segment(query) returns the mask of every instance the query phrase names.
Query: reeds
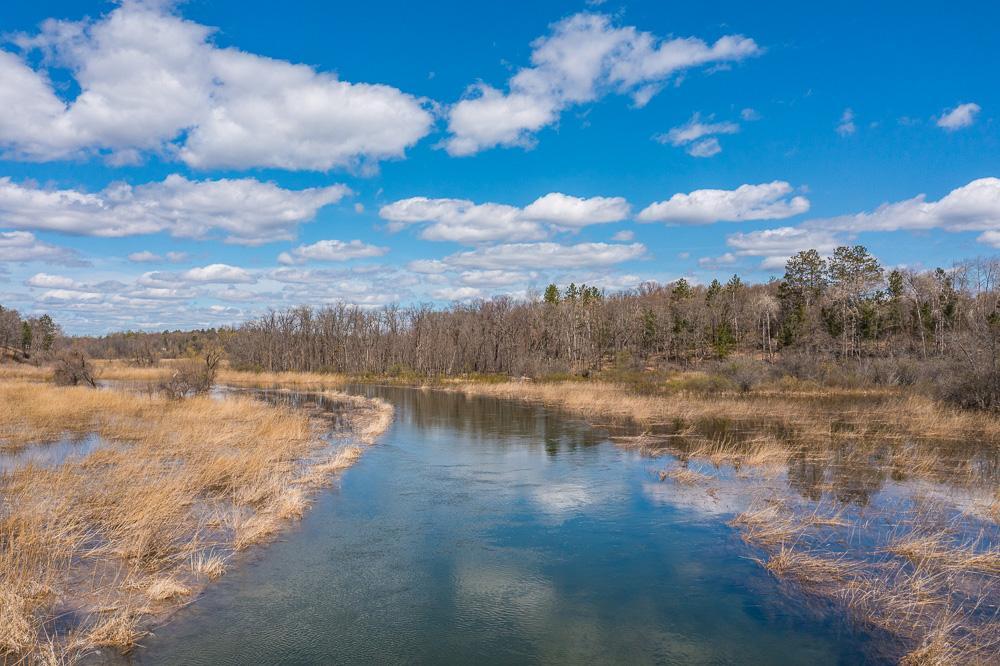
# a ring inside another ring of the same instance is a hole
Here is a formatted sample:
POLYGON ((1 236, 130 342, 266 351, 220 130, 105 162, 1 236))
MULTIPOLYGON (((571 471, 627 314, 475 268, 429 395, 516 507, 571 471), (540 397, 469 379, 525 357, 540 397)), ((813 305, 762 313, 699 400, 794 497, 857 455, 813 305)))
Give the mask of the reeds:
MULTIPOLYGON (((0 475, 0 659, 41 663, 54 653, 68 660, 100 645, 128 651, 143 637, 148 617, 192 598, 207 581, 224 574, 230 554, 273 537, 291 519, 300 518, 309 507, 309 492, 358 459, 361 447, 330 443, 319 436, 331 427, 318 416, 245 397, 170 399, 121 391, 68 388, 9 381, 0 385, 0 439, 7 447, 54 441, 68 434, 96 433, 105 443, 83 459, 71 458, 55 468, 25 467, 0 475), (69 605, 80 622, 69 631, 55 631, 55 615, 69 605)), ((367 445, 391 422, 391 408, 384 403, 334 395, 344 408, 342 437, 367 445)))

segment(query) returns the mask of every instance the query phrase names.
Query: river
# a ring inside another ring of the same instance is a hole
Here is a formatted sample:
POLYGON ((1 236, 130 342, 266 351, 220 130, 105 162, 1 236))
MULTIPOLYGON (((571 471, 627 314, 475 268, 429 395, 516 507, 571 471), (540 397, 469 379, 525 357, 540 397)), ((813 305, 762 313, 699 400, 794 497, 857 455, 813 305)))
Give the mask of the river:
MULTIPOLYGON (((750 558, 736 531, 726 525, 727 506, 692 499, 656 477, 656 460, 614 445, 604 433, 574 418, 539 406, 407 388, 355 387, 351 391, 384 398, 396 407, 395 423, 333 487, 317 496, 311 511, 276 542, 252 551, 195 601, 158 627, 131 659, 141 664, 526 663, 824 664, 873 663, 868 639, 829 607, 787 589, 750 558)), ((271 399, 302 400, 306 397, 282 392, 271 399)))

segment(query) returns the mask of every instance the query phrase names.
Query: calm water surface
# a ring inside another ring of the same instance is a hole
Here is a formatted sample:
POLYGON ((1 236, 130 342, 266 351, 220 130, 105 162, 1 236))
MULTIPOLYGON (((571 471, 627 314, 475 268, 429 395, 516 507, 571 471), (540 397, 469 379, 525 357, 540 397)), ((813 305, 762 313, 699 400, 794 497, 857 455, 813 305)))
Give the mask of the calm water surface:
POLYGON ((754 562, 723 518, 700 504, 673 497, 676 487, 656 481, 653 461, 609 443, 604 434, 573 419, 540 407, 412 389, 365 387, 354 391, 383 397, 396 405, 395 425, 340 480, 336 488, 321 494, 306 518, 275 543, 256 550, 146 641, 134 659, 142 664, 519 663, 830 664, 872 663, 864 652, 866 640, 828 609, 811 608, 798 594, 788 594, 754 562))

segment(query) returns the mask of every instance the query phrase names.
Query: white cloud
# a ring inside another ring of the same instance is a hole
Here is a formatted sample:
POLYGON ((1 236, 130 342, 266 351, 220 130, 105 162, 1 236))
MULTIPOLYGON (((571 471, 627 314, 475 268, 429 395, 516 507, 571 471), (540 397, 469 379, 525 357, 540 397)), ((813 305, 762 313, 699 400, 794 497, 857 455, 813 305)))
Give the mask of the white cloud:
POLYGON ((389 230, 396 231, 413 224, 423 225, 420 235, 423 239, 473 244, 496 241, 527 241, 544 239, 554 230, 578 229, 588 225, 619 221, 628 216, 629 204, 625 199, 618 197, 603 197, 581 198, 559 193, 550 193, 538 199, 523 209, 505 204, 491 203, 477 204, 473 201, 461 199, 432 199, 425 197, 414 197, 397 201, 382 207, 379 213, 382 218, 389 221, 389 230))
POLYGON ((732 248, 737 256, 754 256, 763 258, 761 267, 767 269, 775 269, 783 267, 788 258, 800 251, 814 249, 823 254, 831 253, 842 241, 830 231, 797 227, 780 227, 772 229, 762 230, 746 233, 737 233, 729 235, 726 240, 727 245, 732 248))
POLYGON ((435 298, 441 300, 450 300, 461 301, 470 300, 483 297, 483 293, 480 289, 472 287, 443 287, 431 291, 431 295, 435 298))
POLYGON ((564 228, 578 228, 593 224, 621 221, 629 215, 630 209, 628 202, 623 197, 594 197, 585 199, 555 192, 541 197, 525 208, 522 213, 525 218, 549 223, 564 228))
POLYGON ((733 134, 739 131, 739 125, 733 122, 725 122, 713 123, 711 115, 704 123, 699 113, 695 112, 685 124, 673 128, 664 134, 654 135, 654 140, 664 144, 668 143, 676 147, 687 146, 686 151, 691 156, 704 158, 711 157, 721 152, 722 148, 718 139, 715 135, 726 134, 733 134))
POLYGON ((339 240, 322 240, 310 245, 301 245, 289 252, 282 252, 278 258, 279 262, 287 265, 304 263, 308 261, 345 261, 358 258, 366 258, 382 256, 388 252, 388 248, 366 244, 359 240, 354 240, 347 242, 339 240))
POLYGON ((741 110, 740 115, 743 120, 749 122, 756 121, 760 119, 761 117, 760 113, 754 109, 749 107, 741 110))
POLYGON ((848 136, 853 134, 856 132, 855 115, 851 108, 846 108, 843 112, 836 128, 837 133, 842 136, 848 136))
POLYGON ((35 160, 57 159, 98 152, 108 155, 114 163, 134 162, 150 151, 176 156, 195 168, 236 167, 269 167, 324 170, 403 156, 405 150, 428 133, 434 120, 421 101, 390 86, 348 83, 331 74, 230 48, 217 48, 212 42, 212 29, 178 17, 170 8, 173 3, 128 0, 97 21, 46 21, 37 35, 20 35, 16 41, 25 49, 39 48, 47 55, 43 62, 68 68, 80 90, 70 102, 61 100, 43 70, 35 70, 13 53, 0 50, 0 143, 10 155, 35 160))
POLYGON ((683 146, 698 140, 703 137, 719 134, 733 134, 739 132, 739 125, 732 122, 711 123, 711 116, 706 123, 702 121, 699 113, 694 113, 686 124, 670 129, 666 134, 655 136, 656 140, 662 143, 669 143, 674 146, 683 146))
POLYGON ((391 230, 398 230, 409 224, 426 224, 419 235, 428 240, 474 243, 511 239, 532 240, 544 238, 547 232, 536 222, 522 219, 520 209, 512 206, 492 203, 478 204, 468 200, 452 199, 431 199, 424 197, 414 197, 383 206, 380 210, 380 216, 389 221, 391 230))
POLYGON ((692 144, 686 151, 690 156, 704 158, 711 157, 721 152, 721 146, 717 138, 711 137, 692 144))
POLYGON ((901 202, 883 204, 874 211, 833 218, 807 221, 804 225, 811 228, 852 232, 942 229, 955 232, 968 231, 986 231, 1000 229, 1000 178, 988 177, 975 180, 950 192, 939 200, 928 202, 925 193, 901 202))
POLYGON ((977 115, 981 110, 980 105, 973 103, 963 103, 950 110, 946 110, 937 121, 938 126, 950 132, 970 126, 974 123, 977 115))
POLYGON ((0 177, 0 224, 11 227, 107 237, 117 237, 166 231, 177 237, 203 238, 215 231, 223 232, 228 243, 253 244, 294 238, 298 225, 312 219, 321 207, 337 202, 351 191, 344 185, 300 190, 286 190, 273 183, 248 178, 192 181, 174 173, 162 181, 136 186, 116 182, 97 194, 73 190, 48 190, 15 183, 8 177, 0 177))
POLYGON ((708 269, 714 269, 724 266, 728 266, 737 263, 738 259, 736 255, 730 252, 728 252, 716 257, 703 257, 698 259, 698 263, 700 267, 708 269))
POLYGON ((446 265, 455 267, 485 269, 514 269, 518 268, 535 269, 543 267, 547 269, 568 269, 611 265, 642 258, 646 253, 646 247, 639 243, 628 244, 586 243, 568 245, 547 242, 543 243, 521 243, 497 245, 451 255, 443 260, 446 265))
MULTIPOLYGON (((185 283, 219 283, 223 284, 246 283, 256 283, 256 278, 243 268, 224 264, 218 263, 190 269, 177 276, 185 283)), ((154 274, 156 279, 162 281, 171 279, 169 275, 154 274)))
POLYGON ((511 271, 499 269, 491 270, 471 270, 462 272, 459 276, 460 282, 464 285, 478 287, 497 287, 523 283, 529 280, 537 278, 538 273, 530 272, 511 271))
POLYGON ((32 233, 23 231, 11 231, 7 232, 0 232, 0 262, 33 262, 33 261, 79 265, 86 263, 79 258, 76 252, 70 249, 56 246, 40 241, 32 233))
POLYGON ((787 218, 808 211, 810 203, 804 196, 789 197, 793 189, 789 183, 782 181, 768 183, 755 185, 745 184, 733 190, 707 189, 675 194, 668 200, 651 204, 638 214, 637 219, 644 222, 660 221, 675 224, 709 224, 722 221, 743 221, 787 218))
POLYGON ((127 258, 132 262, 139 263, 158 263, 163 261, 163 257, 147 250, 129 254, 127 258))
POLYGON ((161 256, 148 250, 131 253, 127 257, 130 261, 136 263, 161 263, 165 262, 174 263, 179 263, 187 259, 188 254, 184 252, 172 251, 168 252, 161 256))
POLYGON ((622 230, 615 233, 611 238, 612 241, 627 242, 634 240, 635 236, 634 232, 630 230, 622 230))
POLYGON ((556 122, 564 109, 575 105, 590 102, 610 93, 629 94, 638 107, 644 105, 670 77, 686 69, 713 62, 738 61, 762 52, 753 40, 737 35, 724 36, 711 45, 697 38, 660 39, 648 32, 640 32, 634 26, 615 27, 607 15, 580 13, 553 24, 551 33, 532 42, 531 66, 520 69, 509 81, 507 93, 484 83, 471 86, 465 97, 450 109, 448 129, 452 134, 443 144, 451 155, 466 155, 497 146, 531 146, 536 131, 556 122))
POLYGON ((37 273, 24 282, 27 286, 52 289, 72 289, 76 286, 76 282, 72 279, 67 277, 43 273, 37 273))
POLYGON ((1000 231, 994 230, 989 231, 985 231, 976 238, 978 242, 989 245, 992 247, 1000 249, 1000 231))

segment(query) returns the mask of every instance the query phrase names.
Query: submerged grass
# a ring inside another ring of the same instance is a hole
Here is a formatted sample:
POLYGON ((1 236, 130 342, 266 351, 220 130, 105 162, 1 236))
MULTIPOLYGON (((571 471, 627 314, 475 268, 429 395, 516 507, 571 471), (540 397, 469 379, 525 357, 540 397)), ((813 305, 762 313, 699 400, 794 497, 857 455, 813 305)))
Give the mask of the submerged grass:
MULTIPOLYGON (((7 662, 46 662, 56 653, 65 662, 103 645, 127 652, 141 639, 147 619, 190 599, 204 583, 223 574, 231 554, 273 537, 287 520, 301 517, 309 505, 309 492, 355 461, 362 451, 357 445, 337 446, 319 437, 330 426, 306 413, 244 397, 169 399, 114 390, 101 391, 10 381, 0 385, 0 441, 7 447, 52 441, 68 433, 97 433, 107 443, 87 456, 48 469, 28 465, 0 476, 0 658, 7 662)), ((384 403, 345 396, 333 396, 345 405, 346 430, 339 434, 368 445, 391 421, 391 408, 384 403)))
POLYGON ((720 490, 739 507, 730 523, 758 555, 753 558, 774 576, 841 606, 856 622, 894 637, 886 652, 906 664, 1000 663, 1000 524, 1000 493, 997 489, 1000 458, 1000 419, 988 414, 963 411, 897 389, 843 390, 804 386, 788 389, 706 393, 684 389, 686 383, 677 379, 638 396, 626 386, 599 382, 453 382, 451 389, 465 394, 537 402, 575 413, 615 431, 640 431, 615 437, 622 444, 656 456, 670 455, 671 463, 657 473, 661 481, 673 480, 681 493, 702 488, 713 499, 720 490), (886 483, 893 484, 896 500, 878 498, 886 483))

